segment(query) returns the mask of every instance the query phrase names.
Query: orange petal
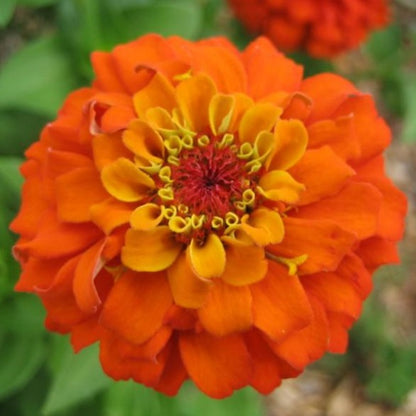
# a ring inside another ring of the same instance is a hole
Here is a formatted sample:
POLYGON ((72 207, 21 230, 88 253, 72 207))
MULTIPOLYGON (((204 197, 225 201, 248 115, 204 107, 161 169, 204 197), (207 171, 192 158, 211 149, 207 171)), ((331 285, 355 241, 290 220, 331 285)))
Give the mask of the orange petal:
POLYGON ((125 158, 120 158, 110 165, 104 167, 101 173, 101 178, 104 186, 108 192, 118 200, 126 202, 134 202, 142 199, 147 196, 149 190, 155 187, 154 181, 147 175, 136 167, 134 163, 125 158))
POLYGON ((250 286, 253 298, 253 307, 254 325, 262 331, 275 342, 278 342, 294 331, 300 330, 309 324, 312 318, 312 312, 308 299, 302 286, 297 276, 289 276, 286 269, 282 266, 272 261, 269 261, 269 269, 265 278, 260 282, 250 286))
POLYGON ((264 37, 260 37, 251 43, 242 53, 242 59, 247 72, 248 82, 247 81, 249 95, 257 100, 269 94, 273 91, 286 91, 291 92, 299 89, 302 78, 302 67, 296 64, 277 50, 269 40, 264 37), (276 76, 276 68, 279 68, 279 76, 276 76))
POLYGON ((52 260, 39 259, 31 256, 22 268, 22 272, 14 288, 16 291, 27 292, 36 292, 37 290, 44 291, 51 286, 62 265, 62 259, 52 260))
POLYGON ((233 391, 247 385, 251 377, 252 371, 252 367, 250 358, 243 340, 240 336, 234 335, 230 335, 223 337, 214 337, 204 332, 197 334, 185 334, 180 336, 179 344, 181 355, 186 369, 190 377, 198 387, 202 391, 211 397, 219 399, 231 395, 233 391))
POLYGON ((295 218, 291 217, 284 218, 285 236, 281 244, 274 246, 269 246, 266 250, 276 255, 288 258, 292 258, 307 254, 307 260, 303 264, 299 266, 299 274, 307 274, 316 273, 322 271, 331 271, 336 269, 343 258, 353 247, 356 242, 355 235, 343 229, 333 221, 295 218))
POLYGON ((154 389, 166 395, 171 396, 176 395, 183 382, 188 378, 187 374, 182 361, 177 343, 174 343, 171 348, 169 355, 167 358, 166 364, 158 382, 154 387, 154 389))
POLYGON ((254 106, 254 101, 248 96, 242 93, 234 93, 233 96, 235 100, 235 103, 233 115, 231 123, 229 127, 229 132, 234 132, 238 130, 240 123, 241 119, 248 109, 254 106))
POLYGON ((296 203, 299 199, 301 192, 305 189, 304 185, 298 182, 287 172, 279 170, 274 170, 267 173, 260 178, 259 185, 259 192, 268 199, 275 201, 281 201, 290 204, 296 203))
POLYGON ((95 244, 87 250, 83 252, 75 270, 73 286, 75 298, 81 310, 86 313, 95 313, 101 303, 101 300, 99 296, 95 285, 94 280, 104 265, 104 260, 102 257, 102 252, 107 241, 104 239, 95 244))
POLYGON ((79 168, 58 177, 55 183, 58 216, 61 220, 69 222, 85 222, 90 220, 90 206, 100 202, 108 198, 108 195, 101 183, 99 174, 95 168, 79 168))
POLYGON ((360 153, 359 157, 360 161, 364 161, 381 153, 387 147, 391 140, 391 132, 385 121, 378 115, 374 100, 371 95, 358 95, 354 96, 350 96, 342 103, 332 117, 344 117, 353 114, 354 124, 354 132, 359 141, 360 147, 360 153))
POLYGON ((299 92, 295 92, 287 97, 283 105, 284 109, 282 116, 282 118, 287 119, 291 119, 306 120, 310 114, 313 107, 313 103, 311 99, 306 95, 299 92))
POLYGON ((209 106, 209 121, 211 130, 214 135, 224 134, 228 129, 230 125, 233 115, 233 111, 235 106, 235 97, 231 95, 219 94, 215 94, 211 100, 209 106))
POLYGON ((133 209, 135 209, 130 204, 115 200, 112 197, 102 202, 91 206, 90 209, 91 221, 103 230, 106 235, 110 234, 113 230, 121 225, 128 223, 133 209))
POLYGON ((253 241, 257 246, 265 246, 269 244, 274 244, 279 243, 282 241, 284 234, 284 226, 280 214, 267 208, 258 208, 250 214, 247 221, 243 220, 240 227, 253 241))
POLYGON ((171 232, 167 226, 160 226, 151 230, 145 231, 130 229, 126 232, 125 243, 121 255, 122 263, 131 269, 137 271, 146 271, 146 272, 163 270, 169 267, 175 260, 182 249, 182 245, 175 240, 171 232))
POLYGON ((358 255, 362 258, 367 268, 373 271, 381 265, 393 263, 394 264, 399 264, 400 260, 397 247, 396 242, 388 241, 382 238, 378 237, 372 237, 361 242, 359 247, 356 251, 358 255))
POLYGON ((77 353, 86 347, 96 342, 101 338, 102 328, 98 323, 97 315, 93 315, 93 316, 84 321, 72 327, 70 339, 71 345, 75 353, 77 353))
POLYGON ((247 286, 243 286, 237 287, 228 285, 220 280, 216 280, 209 292, 204 303, 198 310, 198 315, 201 322, 204 327, 210 334, 220 337, 237 332, 248 330, 252 325, 251 293, 247 286))
POLYGON ((347 161, 359 157, 361 151, 357 135, 355 134, 354 119, 353 113, 349 115, 337 118, 333 120, 326 120, 318 121, 308 126, 309 138, 309 148, 318 148, 327 145, 331 147, 332 149, 338 156, 347 161))
POLYGON ((332 220, 347 231, 355 233, 359 239, 364 239, 370 237, 376 233, 381 202, 381 194, 374 186, 366 183, 349 183, 336 195, 303 207, 299 212, 299 217, 310 219, 323 219, 332 220))
POLYGON ((161 107, 170 112, 176 105, 174 89, 170 82, 160 73, 155 73, 150 82, 143 88, 134 95, 133 99, 134 107, 139 117, 140 118, 144 118, 147 110, 154 107, 161 107))
POLYGON ((226 250, 226 266, 223 274, 221 277, 224 282, 234 286, 245 286, 259 281, 264 278, 268 265, 265 259, 264 249, 261 247, 257 247, 252 245, 244 246, 245 245, 237 246, 228 244, 226 250))
POLYGON ((132 153, 126 148, 121 139, 121 133, 115 134, 101 134, 93 137, 92 142, 92 146, 94 162, 98 170, 101 171, 105 166, 114 162, 121 157, 126 158, 132 157, 132 153))
POLYGON ((305 277, 302 281, 305 289, 309 295, 312 295, 324 305, 325 309, 335 312, 340 312, 348 315, 354 318, 358 318, 361 313, 362 304, 362 300, 353 286, 351 282, 340 276, 335 272, 329 272, 325 273, 317 273, 311 276, 305 277))
POLYGON ((281 113, 281 109, 270 103, 259 103, 248 109, 242 117, 238 130, 240 142, 247 142, 254 143, 257 136, 261 131, 271 131, 278 119, 281 113))
POLYGON ((355 171, 338 156, 333 152, 329 146, 325 146, 315 150, 308 150, 300 161, 291 169, 290 173, 296 180, 305 185, 305 191, 301 193, 300 198, 296 205, 306 205, 320 200, 324 198, 338 193, 344 185, 347 179, 355 175, 355 171), (325 174, 323 174, 323 167, 325 167, 325 174))
POLYGON ((246 73, 239 57, 239 53, 233 44, 224 38, 221 39, 217 37, 200 41, 195 46, 191 53, 193 58, 193 65, 197 72, 208 74, 212 79, 220 92, 227 93, 232 93, 236 91, 246 91, 246 73))
POLYGON ((263 394, 268 394, 281 384, 282 378, 287 376, 294 377, 299 374, 286 363, 275 355, 267 343, 264 341, 263 336, 260 331, 254 329, 245 334, 245 343, 252 358, 253 366, 253 375, 250 384, 252 386, 258 391, 263 394))
POLYGON ((135 347, 124 340, 119 339, 111 332, 107 330, 107 336, 100 338, 100 362, 105 373, 115 380, 127 380, 131 378, 138 383, 144 384, 148 386, 153 386, 158 383, 165 366, 168 353, 169 347, 164 349, 153 359, 142 359, 134 357, 125 357, 123 353, 125 349, 124 347, 127 343, 131 350, 141 350, 141 344, 135 347))
POLYGON ((286 170, 296 164, 302 157, 306 149, 308 141, 308 133, 303 123, 298 120, 281 120, 276 124, 275 133, 276 147, 268 169, 271 170, 286 170))
POLYGON ((134 229, 143 231, 150 230, 154 228, 159 225, 163 218, 161 207, 159 205, 152 203, 147 203, 136 208, 132 213, 130 219, 130 224, 134 229))
POLYGON ((99 89, 104 91, 125 92, 126 90, 125 86, 119 76, 115 67, 113 57, 111 53, 96 51, 91 54, 91 59, 92 65, 94 69, 95 78, 94 85, 98 87, 99 89))
POLYGON ((124 131, 123 138, 123 142, 127 148, 131 150, 136 156, 149 162, 158 163, 162 161, 164 154, 164 147, 162 138, 150 125, 140 120, 136 120, 129 124, 128 129, 124 131))
POLYGON ((226 256, 223 244, 219 237, 215 233, 210 233, 202 246, 199 246, 197 241, 193 238, 187 249, 187 258, 193 270, 198 277, 202 279, 210 279, 215 277, 219 277, 224 273, 226 262, 226 256))
POLYGON ((204 75, 197 75, 183 81, 177 86, 176 93, 176 97, 181 111, 191 130, 198 132, 204 131, 209 125, 209 107, 211 100, 216 93, 216 89, 215 85, 211 79, 204 75))
POLYGON ((365 164, 357 168, 357 176, 352 179, 361 182, 368 182, 376 186, 383 196, 381 203, 377 234, 378 235, 387 239, 396 241, 402 238, 404 229, 404 220, 407 210, 407 202, 406 197, 392 182, 385 174, 383 156, 373 158, 365 164))
POLYGON ((323 119, 332 118, 334 112, 350 95, 359 94, 356 88, 348 81, 344 78, 334 74, 326 73, 309 77, 302 82, 301 91, 306 95, 311 98, 314 104, 308 122, 309 123, 323 119))
POLYGON ((185 308, 191 308, 195 309, 200 307, 205 301, 206 297, 210 290, 211 286, 210 282, 205 282, 199 279, 194 273, 190 267, 186 259, 186 254, 182 253, 167 271, 170 286, 174 300, 176 304, 185 308))
POLYGON ((115 332, 129 341, 136 344, 141 344, 149 339, 162 325, 164 315, 172 303, 172 299, 168 283, 164 273, 154 273, 150 274, 127 271, 116 281, 114 286, 104 304, 101 316, 101 324, 115 332))
POLYGON ((338 313, 331 312, 327 312, 329 338, 328 351, 332 353, 339 354, 345 353, 348 345, 348 331, 351 327, 354 321, 351 317, 338 313))
POLYGON ((49 177, 54 178, 74 170, 78 168, 86 168, 91 167, 91 159, 84 155, 67 151, 64 151, 48 149, 46 156, 46 173, 49 177))
POLYGON ((320 358, 326 351, 328 347, 328 323, 325 311, 320 303, 311 296, 310 301, 313 311, 313 316, 310 325, 300 330, 289 335, 282 343, 277 344, 269 344, 277 355, 286 361, 295 368, 302 369, 310 363, 320 358))
POLYGON ((54 213, 44 211, 43 216, 38 228, 38 232, 32 241, 17 243, 14 248, 16 255, 24 257, 28 255, 38 257, 49 259, 71 255, 86 249, 99 238, 102 237, 102 232, 94 225, 90 223, 74 224, 70 224, 59 222, 54 213), (60 241, 65 244, 56 244, 60 241))

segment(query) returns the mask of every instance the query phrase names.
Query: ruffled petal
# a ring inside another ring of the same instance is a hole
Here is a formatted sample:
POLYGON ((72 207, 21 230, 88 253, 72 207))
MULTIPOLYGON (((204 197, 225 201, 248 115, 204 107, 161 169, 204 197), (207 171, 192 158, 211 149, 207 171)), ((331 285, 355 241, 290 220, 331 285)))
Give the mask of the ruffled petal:
POLYGON ((276 91, 284 91, 291 92, 299 89, 302 78, 302 67, 296 64, 281 53, 277 51, 270 41, 264 37, 260 37, 254 41, 246 48, 242 54, 242 59, 247 72, 248 82, 248 94, 257 100, 276 91), (276 68, 278 68, 278 76, 276 76, 276 68))
POLYGON ((259 281, 263 279, 267 271, 267 262, 265 258, 264 249, 253 245, 243 245, 227 244, 226 251, 226 266, 224 272, 221 277, 225 283, 235 286, 245 286, 259 281))
POLYGON ((239 228, 249 236, 256 245, 261 246, 265 246, 269 244, 274 244, 279 243, 282 241, 284 234, 284 227, 282 219, 279 213, 266 208, 257 208, 248 218, 244 218, 239 228))
POLYGON ((102 182, 107 191, 118 200, 125 202, 133 202, 141 200, 148 195, 149 190, 155 187, 154 180, 137 168, 133 162, 125 158, 121 158, 110 165, 105 166, 101 173, 102 182))
POLYGON ((259 181, 259 192, 266 198, 275 201, 281 201, 290 204, 294 204, 299 200, 300 194, 305 188, 304 185, 296 181, 290 174, 285 171, 279 170, 273 170, 262 176, 259 181))
POLYGON ((93 156, 95 165, 100 172, 105 166, 115 162, 118 158, 125 158, 129 159, 133 156, 131 152, 126 148, 122 141, 121 136, 121 132, 113 134, 101 134, 94 136, 92 140, 92 144, 93 156))
POLYGON ((216 92, 216 86, 210 78, 204 75, 197 75, 185 80, 178 85, 176 89, 176 98, 180 109, 191 130, 197 132, 204 131, 209 125, 209 106, 212 99, 216 92))
POLYGON ((254 143, 257 136, 261 131, 271 131, 278 119, 282 111, 281 109, 270 103, 259 103, 248 109, 242 117, 239 126, 239 139, 241 143, 247 142, 254 143))
POLYGON ((332 116, 341 104, 350 96, 360 94, 351 82, 335 74, 326 73, 312 76, 303 81, 301 87, 301 91, 307 96, 311 98, 314 104, 310 115, 308 119, 308 124, 323 119, 332 118, 332 116))
POLYGON ((289 363, 293 367, 300 370, 310 363, 321 357, 327 349, 329 340, 328 331, 328 323, 326 314, 321 304, 312 297, 309 298, 313 312, 313 316, 310 324, 306 327, 296 332, 291 333, 282 343, 276 344, 270 344, 271 347, 278 356, 289 363))
POLYGON ((305 185, 305 191, 301 193, 298 205, 306 205, 320 200, 326 197, 337 194, 344 185, 347 179, 355 175, 355 171, 333 152, 330 147, 326 146, 316 150, 308 150, 297 164, 292 168, 290 172, 296 180, 305 185))
POLYGON ((126 232, 125 245, 122 250, 121 255, 122 263, 133 270, 143 272, 154 272, 166 269, 174 262, 182 249, 182 245, 175 240, 171 232, 167 226, 160 226, 151 230, 145 231, 130 229, 126 232))
POLYGON ((203 305, 198 310, 198 314, 200 321, 203 326, 210 334, 220 337, 234 333, 248 330, 252 325, 253 318, 252 315, 252 298, 249 288, 246 286, 235 287, 227 284, 218 279, 215 281, 210 290, 203 305))
POLYGON ((183 252, 169 268, 167 272, 170 286, 175 303, 180 306, 187 308, 197 309, 203 305, 210 290, 212 285, 211 282, 203 281, 197 277, 190 267, 186 258, 186 254, 183 252))
POLYGON ((142 344, 155 334, 162 325, 163 318, 166 312, 172 303, 172 299, 168 282, 164 273, 156 273, 150 274, 127 271, 116 282, 104 304, 101 316, 101 324, 110 329, 134 344, 142 344))
POLYGON ((132 210, 135 208, 130 204, 126 203, 109 198, 97 204, 92 205, 90 208, 91 221, 103 230, 106 235, 110 234, 114 229, 129 222, 132 210))
POLYGON ((281 120, 276 124, 275 133, 276 146, 268 168, 270 170, 286 170, 296 164, 301 159, 306 149, 308 141, 308 133, 303 123, 298 120, 281 120))
POLYGON ((108 194, 101 184, 99 173, 93 168, 79 168, 59 176, 56 180, 55 184, 58 216, 61 220, 74 223, 85 222, 91 220, 90 209, 91 205, 98 203, 108 198, 108 194))
POLYGON ((228 129, 230 125, 233 115, 235 104, 235 98, 233 95, 217 94, 213 96, 209 105, 209 121, 211 130, 214 135, 224 134, 228 129))
POLYGON ((123 135, 123 142, 127 148, 131 150, 139 159, 144 161, 148 164, 152 163, 156 164, 162 162, 164 154, 164 145, 161 136, 147 123, 140 120, 136 120, 129 124, 128 128, 123 135))
POLYGON ((382 198, 381 194, 373 185, 365 183, 349 183, 336 195, 303 207, 298 213, 293 216, 309 219, 325 219, 333 221, 346 230, 355 233, 359 239, 364 239, 373 236, 376 232, 378 224, 379 215, 382 198))
POLYGON ((175 91, 171 83, 160 73, 155 73, 150 82, 143 88, 134 95, 133 100, 135 110, 139 117, 140 118, 144 118, 147 110, 154 107, 161 107, 165 109, 170 113, 176 105, 175 91))
POLYGON ((163 218, 163 214, 160 205, 152 203, 147 203, 136 208, 132 213, 130 219, 130 224, 133 229, 145 231, 153 229, 161 222, 163 218))
POLYGON ((303 288, 297 276, 289 276, 286 269, 282 266, 269 260, 269 270, 265 278, 260 282, 250 286, 253 298, 253 309, 254 325, 262 331, 275 342, 282 340, 291 333, 307 326, 311 321, 312 317, 312 313, 310 304, 303 288))
POLYGON ((352 233, 345 230, 335 223, 324 219, 320 220, 286 217, 284 220, 285 236, 281 244, 267 247, 267 251, 279 256, 287 258, 295 258, 304 255, 308 256, 306 261, 298 267, 300 274, 306 274, 315 273, 321 271, 332 271, 336 269, 343 258, 354 246, 357 240, 356 236, 352 233))
POLYGON ((232 394, 234 390, 241 388, 250 381, 252 369, 251 360, 244 342, 240 336, 234 335, 230 335, 223 337, 215 337, 203 332, 199 334, 184 334, 180 336, 179 344, 181 355, 186 369, 190 377, 199 388, 201 390, 208 395, 218 399, 226 397, 232 394))
POLYGON ((225 250, 222 242, 216 234, 210 232, 204 244, 201 247, 196 240, 192 238, 191 242, 186 251, 188 260, 195 274, 202 279, 209 279, 221 276, 225 270, 226 258, 225 250))

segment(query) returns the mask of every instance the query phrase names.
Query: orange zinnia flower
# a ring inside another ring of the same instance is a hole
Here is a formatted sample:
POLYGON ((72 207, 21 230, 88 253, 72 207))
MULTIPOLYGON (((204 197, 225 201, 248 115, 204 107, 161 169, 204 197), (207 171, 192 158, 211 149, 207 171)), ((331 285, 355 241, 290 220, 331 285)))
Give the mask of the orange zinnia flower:
POLYGON ((297 49, 304 49, 312 56, 329 58, 356 47, 364 40, 369 31, 385 26, 388 21, 388 14, 387 0, 227 0, 235 13, 250 32, 266 34, 279 47, 289 51, 297 49))
POLYGON ((371 97, 356 90, 348 81, 329 73, 302 80, 302 68, 278 52, 265 38, 258 39, 240 53, 223 37, 193 43, 176 37, 149 35, 105 53, 99 51, 91 55, 96 77, 92 86, 70 94, 55 120, 44 128, 40 140, 31 146, 21 170, 25 178, 22 207, 11 228, 21 236, 13 251, 24 269, 15 289, 37 293, 47 310, 46 326, 53 331, 70 334, 75 351, 97 341, 100 345, 100 358, 104 371, 114 379, 131 379, 173 396, 188 377, 206 394, 219 399, 248 384, 267 394, 285 378, 294 376, 327 351, 344 352, 347 342, 347 331, 360 314, 362 302, 371 290, 371 274, 379 264, 397 262, 396 243, 402 236, 406 199, 384 174, 382 152, 390 142, 390 131, 377 113, 371 97))

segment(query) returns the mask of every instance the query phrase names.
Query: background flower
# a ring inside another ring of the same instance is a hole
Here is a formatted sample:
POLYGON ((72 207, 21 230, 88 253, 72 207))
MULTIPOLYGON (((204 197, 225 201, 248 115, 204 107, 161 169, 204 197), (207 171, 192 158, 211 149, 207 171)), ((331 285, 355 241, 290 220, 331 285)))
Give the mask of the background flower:
POLYGON ((30 147, 22 172, 25 177, 22 207, 11 228, 21 236, 13 251, 24 269, 15 289, 37 293, 47 310, 46 326, 53 331, 70 334, 75 351, 99 341, 102 369, 115 380, 131 378, 166 394, 174 395, 188 376, 206 394, 219 399, 248 384, 263 393, 270 393, 284 378, 296 376, 310 363, 327 352, 345 352, 348 329, 361 313, 361 304, 371 290, 371 274, 379 265, 398 261, 395 244, 402 237, 406 200, 385 175, 382 153, 390 141, 390 131, 377 112, 371 98, 337 75, 323 74, 302 80, 302 68, 276 51, 264 37, 255 41, 240 53, 223 37, 192 43, 175 36, 167 39, 150 34, 106 53, 98 51, 91 56, 96 77, 92 87, 78 90, 69 96, 55 120, 44 128, 40 140, 30 147))
POLYGON ((305 49, 311 56, 322 57, 333 57, 348 50, 355 48, 363 41, 370 31, 386 26, 388 19, 388 0, 342 0, 338 1, 328 0, 229 0, 230 5, 236 15, 251 32, 267 35, 277 46, 286 50, 305 49))

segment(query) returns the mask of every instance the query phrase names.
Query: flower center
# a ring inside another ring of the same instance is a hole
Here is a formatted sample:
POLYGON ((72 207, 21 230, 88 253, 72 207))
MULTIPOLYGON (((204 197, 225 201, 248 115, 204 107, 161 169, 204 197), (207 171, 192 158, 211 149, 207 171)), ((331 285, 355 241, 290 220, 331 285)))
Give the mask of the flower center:
POLYGON ((235 209, 233 203, 241 198, 244 185, 243 180, 245 175, 243 163, 229 147, 217 148, 213 142, 204 147, 199 147, 183 152, 178 165, 173 167, 171 177, 173 181, 173 187, 176 204, 185 204, 196 215, 204 214, 211 220, 216 215, 222 217, 228 212, 235 209))
POLYGON ((168 134, 163 141, 166 153, 164 164, 158 167, 151 174, 158 188, 152 202, 161 206, 162 223, 166 223, 174 234, 177 241, 188 243, 194 238, 202 244, 211 232, 233 236, 241 223, 242 217, 252 211, 263 197, 256 190, 262 167, 262 161, 252 144, 245 143, 239 146, 234 143, 234 135, 229 133, 213 137, 186 133, 184 134, 168 134))

